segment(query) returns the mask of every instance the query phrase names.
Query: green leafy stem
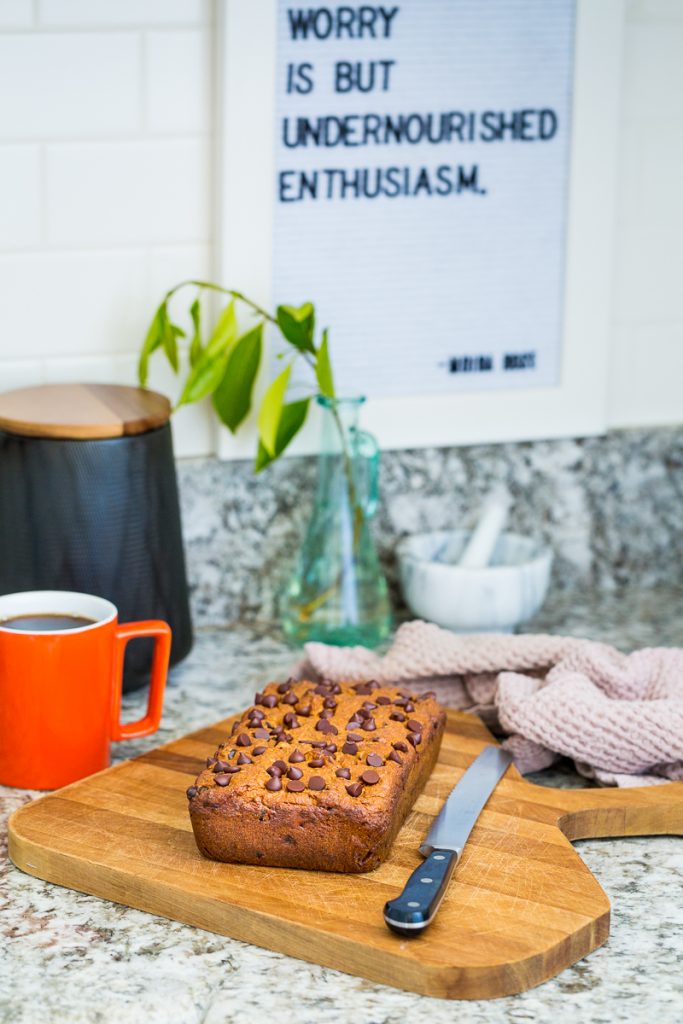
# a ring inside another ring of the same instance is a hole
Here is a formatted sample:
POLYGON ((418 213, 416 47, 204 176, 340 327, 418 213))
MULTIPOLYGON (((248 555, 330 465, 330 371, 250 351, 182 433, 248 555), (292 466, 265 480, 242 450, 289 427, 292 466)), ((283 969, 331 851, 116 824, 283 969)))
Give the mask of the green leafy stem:
POLYGON ((142 387, 147 385, 150 358, 155 351, 162 350, 175 373, 180 369, 178 339, 187 333, 172 320, 169 308, 170 299, 183 288, 196 289, 189 311, 193 328, 189 346, 189 369, 175 408, 210 397, 215 413, 234 435, 252 409, 254 389, 262 361, 264 325, 269 322, 279 330, 288 347, 282 355, 287 365, 269 384, 262 398, 257 416, 259 437, 255 468, 258 473, 281 455, 304 425, 312 398, 321 395, 331 399, 330 408, 339 429, 352 509, 357 505, 350 457, 337 407, 327 329, 322 330, 319 345, 315 340, 315 308, 309 301, 298 307, 279 305, 273 315, 240 292, 209 282, 187 279, 168 291, 154 314, 140 352, 138 375, 142 387), (317 388, 311 396, 288 401, 288 391, 294 366, 298 359, 303 359, 313 373, 317 388), (207 337, 203 338, 201 297, 207 291, 221 294, 230 298, 207 337), (257 319, 246 331, 240 332, 237 316, 238 303, 244 304, 257 319))

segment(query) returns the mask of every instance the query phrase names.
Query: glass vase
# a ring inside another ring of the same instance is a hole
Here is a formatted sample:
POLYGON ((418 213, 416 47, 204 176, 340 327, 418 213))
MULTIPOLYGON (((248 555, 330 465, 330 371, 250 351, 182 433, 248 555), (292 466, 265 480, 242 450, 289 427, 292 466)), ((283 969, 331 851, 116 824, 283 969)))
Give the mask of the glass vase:
POLYGON ((280 609, 283 629, 287 638, 297 646, 311 639, 337 645, 376 646, 390 635, 392 621, 388 590, 370 530, 370 522, 377 508, 380 452, 374 437, 358 428, 358 415, 365 398, 331 399, 318 397, 322 415, 322 433, 315 500, 310 521, 292 573, 281 594, 280 609))

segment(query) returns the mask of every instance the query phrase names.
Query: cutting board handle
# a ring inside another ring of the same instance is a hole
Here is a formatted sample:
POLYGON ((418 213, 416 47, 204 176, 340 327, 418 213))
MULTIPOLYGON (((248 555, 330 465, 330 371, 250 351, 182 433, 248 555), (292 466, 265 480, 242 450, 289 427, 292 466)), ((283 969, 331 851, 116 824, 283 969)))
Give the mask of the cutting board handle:
POLYGON ((556 823, 568 839, 645 835, 683 835, 683 782, 671 782, 666 784, 629 788, 597 788, 560 790, 534 785, 535 797, 548 803, 548 794, 552 792, 552 804, 559 812, 556 823))

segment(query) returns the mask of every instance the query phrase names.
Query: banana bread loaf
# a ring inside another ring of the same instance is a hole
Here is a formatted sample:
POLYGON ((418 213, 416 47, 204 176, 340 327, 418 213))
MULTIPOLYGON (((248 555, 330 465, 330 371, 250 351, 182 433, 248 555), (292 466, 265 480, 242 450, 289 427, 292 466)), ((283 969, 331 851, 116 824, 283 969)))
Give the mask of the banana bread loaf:
POLYGON ((220 745, 187 793, 192 826, 200 852, 219 861, 345 872, 366 872, 383 862, 399 829, 435 764, 446 717, 431 693, 418 697, 404 689, 381 687, 375 682, 350 684, 290 682, 269 684, 233 725, 230 737, 220 745))

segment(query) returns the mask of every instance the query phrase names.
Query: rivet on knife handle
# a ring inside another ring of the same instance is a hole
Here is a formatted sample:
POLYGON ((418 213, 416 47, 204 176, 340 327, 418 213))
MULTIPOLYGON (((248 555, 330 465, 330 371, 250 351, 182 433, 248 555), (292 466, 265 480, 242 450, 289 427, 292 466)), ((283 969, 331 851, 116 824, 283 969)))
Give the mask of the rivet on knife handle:
POLYGON ((386 903, 384 909, 384 919, 390 930, 407 937, 413 937, 428 926, 435 915, 445 894, 450 878, 459 856, 458 851, 442 850, 434 850, 411 875, 403 891, 399 897, 386 903))

